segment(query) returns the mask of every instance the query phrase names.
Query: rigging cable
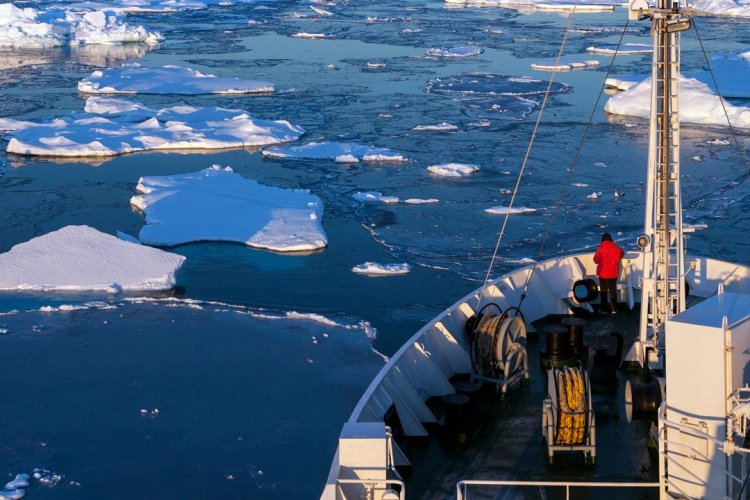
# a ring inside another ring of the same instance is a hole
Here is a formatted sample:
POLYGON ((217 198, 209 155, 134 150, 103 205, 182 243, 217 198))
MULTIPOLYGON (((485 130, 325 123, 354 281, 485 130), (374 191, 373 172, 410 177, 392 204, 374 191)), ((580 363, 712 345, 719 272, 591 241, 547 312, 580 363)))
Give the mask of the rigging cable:
MULTIPOLYGON (((561 207, 565 194, 566 194, 585 141, 588 132, 592 125, 595 112, 596 112, 604 90, 604 85, 602 85, 592 109, 570 166, 567 170, 565 181, 562 185, 556 204, 551 217, 550 217, 535 260, 531 270, 525 282, 524 288, 517 307, 520 308, 525 297, 530 284, 531 279, 541 259, 546 243, 549 238, 551 231, 561 207)), ((625 24, 620 35, 616 49, 605 76, 605 83, 612 71, 616 57, 622 44, 624 37, 629 25, 629 18, 625 24)))
MULTIPOLYGON (((483 279, 482 288, 477 298, 477 307, 478 307, 485 292, 500 246, 511 212, 531 151, 547 101, 548 100, 557 70, 554 69, 548 83, 532 133, 514 188, 508 207, 508 210, 505 215, 484 280, 483 279)), ((577 5, 579 0, 576 0, 558 52, 555 63, 556 68, 559 65, 575 14, 577 5)))

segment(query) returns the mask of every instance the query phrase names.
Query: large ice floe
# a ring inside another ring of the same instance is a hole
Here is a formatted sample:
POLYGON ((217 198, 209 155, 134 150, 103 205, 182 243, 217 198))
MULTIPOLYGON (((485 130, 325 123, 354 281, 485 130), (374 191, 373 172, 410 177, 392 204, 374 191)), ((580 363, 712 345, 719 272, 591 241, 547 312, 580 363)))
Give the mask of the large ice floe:
MULTIPOLYGON (((693 72, 685 72, 684 76, 696 79, 706 84, 715 92, 715 83, 718 84, 720 96, 738 98, 750 98, 750 51, 738 54, 732 53, 719 53, 712 56, 710 64, 713 75, 709 71, 693 72)), ((646 79, 648 75, 641 74, 610 77, 606 79, 605 85, 620 90, 627 90, 646 79)))
POLYGON ((142 242, 154 245, 169 246, 198 241, 222 241, 242 243, 252 247, 284 252, 316 250, 327 246, 327 238, 321 224, 323 209, 321 200, 307 190, 293 190, 264 185, 233 172, 231 168, 214 166, 198 172, 168 176, 141 177, 137 187, 139 194, 131 198, 131 204, 146 214, 146 225, 141 229, 139 237, 142 242))
POLYGON ((480 167, 472 164, 452 163, 447 163, 443 164, 440 164, 428 166, 426 170, 431 174, 444 177, 462 177, 470 175, 478 171, 480 167))
POLYGON ((689 3, 692 10, 716 16, 741 17, 750 17, 750 0, 696 0, 689 3))
POLYGON ((81 10, 89 10, 93 9, 114 11, 122 13, 166 13, 208 9, 207 8, 212 5, 220 5, 224 6, 242 3, 258 3, 262 0, 118 0, 120 1, 110 3, 90 1, 75 2, 68 5, 69 8, 81 10))
MULTIPOLYGON (((709 86, 695 79, 682 76, 680 82, 680 120, 685 123, 690 123, 720 126, 728 126, 727 114, 733 127, 750 128, 750 107, 735 106, 719 97, 710 90, 709 86)), ((651 78, 649 77, 631 88, 610 98, 604 106, 606 112, 613 114, 648 118, 651 99, 651 78)))
POLYGON ((599 61, 585 58, 585 56, 565 56, 558 58, 560 59, 555 58, 543 60, 530 64, 533 69, 545 71, 566 71, 576 69, 595 67, 599 65, 599 61))
POLYGON ((550 87, 548 81, 526 76, 513 76, 489 73, 463 73, 451 76, 435 78, 428 82, 426 91, 451 97, 465 106, 473 113, 482 117, 505 117, 518 120, 523 119, 539 105, 533 98, 541 98, 549 87, 550 94, 571 93, 573 88, 565 84, 554 82, 550 87))
POLYGON ((352 143, 320 142, 311 142, 303 145, 287 146, 278 146, 262 150, 262 155, 271 158, 321 160, 332 160, 342 163, 352 163, 360 160, 376 162, 401 162, 406 161, 405 157, 389 149, 352 143))
POLYGON ((273 145, 298 139, 305 131, 301 128, 282 120, 274 121, 253 119, 247 111, 219 108, 197 108, 189 106, 179 106, 154 110, 130 101, 93 96, 86 100, 85 113, 74 113, 40 123, 0 118, 0 130, 12 130, 7 149, 9 153, 38 156, 99 157, 150 150, 183 149, 217 149, 273 145))
POLYGON ((382 264, 369 261, 355 266, 350 270, 354 273, 375 276, 402 275, 410 273, 411 268, 408 263, 390 264, 382 264))
POLYGON ((78 90, 85 93, 94 94, 186 94, 190 95, 207 94, 236 94, 267 93, 275 91, 274 85, 268 82, 252 80, 244 80, 236 78, 223 78, 210 74, 205 74, 193 69, 170 65, 157 68, 145 67, 137 63, 123 65, 119 68, 110 68, 96 71, 78 83, 78 90))
POLYGON ((538 210, 534 208, 522 207, 516 207, 496 206, 485 209, 484 212, 493 215, 519 215, 536 214, 538 210))
POLYGON ((171 289, 175 284, 175 273, 185 260, 183 256, 125 241, 87 226, 68 226, 17 245, 0 255, 0 290, 59 291, 106 291, 110 292, 171 289))
POLYGON ((21 48, 46 48, 67 45, 76 46, 86 44, 107 44, 137 42, 156 43, 164 37, 157 32, 152 32, 141 26, 128 25, 117 13, 99 10, 84 12, 76 12, 68 10, 60 10, 38 11, 30 7, 21 9, 10 3, 0 4, 0 47, 21 48))

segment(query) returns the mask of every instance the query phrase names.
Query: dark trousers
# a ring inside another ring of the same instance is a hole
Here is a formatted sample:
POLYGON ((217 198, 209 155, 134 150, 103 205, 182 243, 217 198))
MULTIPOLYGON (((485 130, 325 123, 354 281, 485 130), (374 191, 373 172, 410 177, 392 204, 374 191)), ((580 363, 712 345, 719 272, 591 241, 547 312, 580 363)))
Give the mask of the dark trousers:
POLYGON ((616 311, 617 297, 616 290, 617 278, 599 278, 600 285, 601 309, 603 312, 608 310, 612 312, 616 311))

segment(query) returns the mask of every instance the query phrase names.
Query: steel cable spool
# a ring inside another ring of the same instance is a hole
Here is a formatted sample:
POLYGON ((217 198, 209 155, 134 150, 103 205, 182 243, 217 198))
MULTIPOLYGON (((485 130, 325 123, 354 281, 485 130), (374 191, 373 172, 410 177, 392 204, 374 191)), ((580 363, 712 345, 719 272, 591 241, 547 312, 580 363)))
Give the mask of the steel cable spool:
MULTIPOLYGON (((484 315, 477 324, 471 350, 472 365, 476 373, 483 376, 498 378, 506 369, 505 363, 520 346, 525 349, 526 341, 526 330, 523 316, 517 308, 513 307, 498 315, 491 312, 484 315)), ((508 373, 512 373, 519 368, 522 362, 522 358, 516 355, 513 366, 509 367, 508 373)))

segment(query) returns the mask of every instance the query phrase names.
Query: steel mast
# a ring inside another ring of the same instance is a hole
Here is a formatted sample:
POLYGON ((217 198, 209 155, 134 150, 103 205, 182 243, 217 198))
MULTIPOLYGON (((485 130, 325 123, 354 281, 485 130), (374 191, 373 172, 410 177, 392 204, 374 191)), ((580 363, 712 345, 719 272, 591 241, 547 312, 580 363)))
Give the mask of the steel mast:
POLYGON ((654 369, 663 367, 664 326, 668 318, 685 310, 684 247, 680 185, 679 90, 680 72, 680 32, 690 27, 690 19, 681 12, 677 1, 673 3, 668 0, 657 0, 657 7, 649 7, 646 0, 635 0, 630 4, 631 18, 643 19, 650 18, 652 23, 653 49, 650 126, 646 205, 643 235, 638 240, 644 259, 638 360, 644 365, 648 362, 654 369))

